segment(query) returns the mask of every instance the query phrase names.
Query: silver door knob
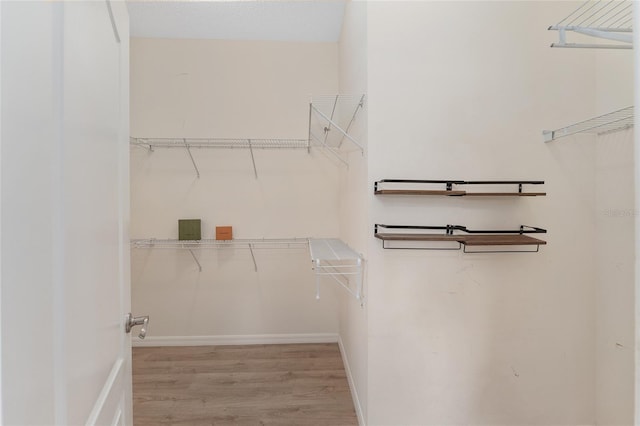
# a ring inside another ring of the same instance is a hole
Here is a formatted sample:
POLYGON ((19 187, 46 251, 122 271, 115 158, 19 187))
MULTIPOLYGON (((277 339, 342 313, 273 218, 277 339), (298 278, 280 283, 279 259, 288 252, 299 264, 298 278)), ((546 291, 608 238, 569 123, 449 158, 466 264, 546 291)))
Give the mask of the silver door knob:
POLYGON ((146 336, 149 320, 149 316, 133 317, 131 313, 128 313, 125 320, 125 329, 126 333, 130 333, 131 329, 135 326, 142 325, 139 335, 138 335, 140 339, 144 339, 146 336))

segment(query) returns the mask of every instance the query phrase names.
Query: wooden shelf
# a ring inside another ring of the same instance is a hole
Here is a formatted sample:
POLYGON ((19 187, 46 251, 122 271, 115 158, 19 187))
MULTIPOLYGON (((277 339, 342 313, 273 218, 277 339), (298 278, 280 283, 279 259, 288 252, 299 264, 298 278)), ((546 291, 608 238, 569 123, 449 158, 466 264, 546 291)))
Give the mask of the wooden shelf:
MULTIPOLYGON (((383 248, 428 249, 439 249, 435 247, 418 247, 414 245, 409 247, 387 247, 384 243, 386 241, 401 241, 413 243, 418 242, 450 242, 458 244, 458 248, 462 247, 518 246, 536 246, 536 252, 540 245, 547 245, 546 241, 526 235, 532 233, 547 233, 544 229, 540 228, 521 226, 519 230, 502 230, 486 231, 470 230, 463 226, 454 225, 438 226, 408 226, 376 224, 374 236, 384 242, 383 248), (378 232, 378 228, 405 230, 412 229, 412 233, 400 231, 396 232, 378 232), (441 230, 445 233, 435 233, 431 230, 441 230)), ((518 252, 520 250, 508 250, 518 252)))
POLYGON ((395 179, 385 179, 374 182, 374 195, 409 195, 413 196, 417 195, 444 196, 464 196, 487 197, 523 197, 546 196, 546 192, 531 192, 523 191, 523 185, 539 185, 544 184, 544 181, 472 181, 450 180, 417 180, 395 179), (490 186, 503 186, 503 191, 479 191, 475 192, 460 188, 464 186, 475 186, 473 185, 490 186))
POLYGON ((373 193, 379 195, 436 195, 457 196, 461 196, 466 195, 466 191, 458 190, 454 191, 438 190, 378 190, 373 193))
POLYGON ((387 189, 385 190, 378 190, 373 193, 376 195, 420 195, 453 196, 466 196, 489 197, 499 196, 506 197, 523 197, 546 196, 546 192, 469 192, 462 190, 407 190, 391 190, 387 189))
POLYGON ((546 192, 520 192, 522 193, 516 192, 467 192, 463 195, 468 196, 477 196, 488 197, 499 196, 520 197, 546 196, 546 192))
POLYGON ((453 235, 437 234, 407 234, 385 233, 377 233, 374 237, 387 241, 450 241, 472 246, 516 245, 545 245, 546 241, 520 234, 505 234, 469 235, 457 234, 453 235))
POLYGON ((463 235, 462 243, 468 246, 480 246, 525 245, 546 245, 546 241, 520 234, 515 234, 513 235, 463 235))

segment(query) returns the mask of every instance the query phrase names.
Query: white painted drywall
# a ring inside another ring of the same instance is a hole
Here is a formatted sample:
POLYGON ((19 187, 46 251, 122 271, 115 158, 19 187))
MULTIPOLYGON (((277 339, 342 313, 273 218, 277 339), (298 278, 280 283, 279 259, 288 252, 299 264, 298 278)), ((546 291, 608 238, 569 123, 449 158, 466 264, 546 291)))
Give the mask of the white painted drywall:
MULTIPOLYGON (((351 134, 365 146, 365 155, 357 152, 349 154, 349 168, 342 171, 340 182, 340 237, 364 256, 365 286, 364 285, 365 302, 363 306, 346 293, 342 293, 340 299, 340 334, 345 364, 348 368, 356 410, 361 424, 366 424, 367 398, 368 329, 367 324, 367 306, 366 302, 367 292, 366 279, 367 279, 369 223, 367 167, 367 119, 368 99, 365 98, 364 106, 350 130, 351 134)), ((341 39, 339 43, 340 93, 367 94, 367 2, 347 2, 341 39)))
MULTIPOLYGON (((335 93, 338 89, 338 49, 336 43, 305 43, 148 39, 133 38, 131 44, 131 134, 138 137, 301 138, 308 138, 309 95, 335 93)), ((204 238, 214 238, 215 226, 232 225, 235 238, 334 237, 338 235, 338 167, 320 152, 264 150, 254 150, 259 179, 255 180, 249 150, 191 150, 202 175, 198 180, 186 151, 157 149, 152 153, 138 147, 131 150, 131 238, 178 238, 177 220, 187 218, 202 218, 204 238)), ((338 333, 337 305, 331 280, 324 281, 320 301, 315 301, 315 284, 307 249, 255 250, 256 273, 249 249, 238 249, 195 251, 202 266, 201 273, 188 251, 132 249, 132 303, 134 312, 151 316, 150 337, 338 333)))
POLYGON ((548 47, 554 36, 544 29, 571 8, 562 2, 373 2, 368 5, 369 185, 382 178, 463 179, 545 179, 548 197, 525 199, 497 199, 381 197, 370 196, 371 222, 398 224, 463 224, 473 228, 510 228, 524 223, 548 228, 547 245, 537 254, 464 254, 457 252, 383 250, 370 233, 368 258, 368 422, 372 425, 401 424, 488 424, 496 425, 591 424, 595 417, 595 360, 596 214, 595 179, 596 149, 591 141, 570 140, 544 145, 540 132, 592 115, 595 109, 595 53, 553 50, 548 47))
MULTIPOLYGON (((596 358, 596 381, 597 425, 632 424, 634 419, 634 235, 634 219, 637 213, 634 209, 634 194, 633 129, 588 138, 597 147, 596 180, 597 241, 596 241, 598 277, 596 299, 596 358)), ((596 53, 596 112, 601 115, 633 104, 633 50, 601 50, 596 53)))

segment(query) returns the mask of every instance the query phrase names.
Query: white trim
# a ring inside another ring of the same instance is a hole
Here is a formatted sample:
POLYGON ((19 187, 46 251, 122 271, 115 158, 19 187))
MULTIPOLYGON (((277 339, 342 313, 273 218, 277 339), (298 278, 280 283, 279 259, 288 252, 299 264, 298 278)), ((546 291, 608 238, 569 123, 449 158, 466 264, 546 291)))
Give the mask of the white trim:
POLYGON ((342 338, 340 335, 338 338, 338 343, 346 374, 352 397, 353 402, 357 417, 359 426, 366 426, 364 419, 364 416, 353 377, 351 371, 349 364, 347 355, 343 343, 342 338))
POLYGON ((337 333, 310 333, 306 334, 272 334, 250 335, 221 335, 199 336, 147 336, 143 341, 137 337, 132 337, 132 346, 137 347, 172 346, 201 346, 234 345, 269 344, 291 344, 314 343, 337 343, 339 338, 337 333))
POLYGON ((114 364, 100 393, 95 403, 86 423, 87 426, 91 425, 92 426, 97 424, 99 418, 103 413, 104 407, 114 389, 114 385, 121 374, 124 363, 123 358, 118 358, 114 364))
MULTIPOLYGON (((634 285, 635 289, 635 325, 640 319, 640 216, 635 213, 635 281, 634 285)), ((638 425, 640 422, 640 328, 636 325, 635 330, 635 390, 634 413, 634 424, 638 425)), ((634 131, 634 160, 635 170, 634 174, 635 186, 635 209, 636 213, 640 207, 640 132, 634 131)), ((634 66, 634 120, 636 120, 636 130, 638 129, 637 122, 640 118, 640 55, 635 51, 634 66)), ((640 1, 633 1, 633 26, 637 29, 640 24, 640 1)), ((634 44, 636 50, 640 45, 640 31, 634 31, 634 44)))
MULTIPOLYGON (((2 380, 2 340, 0 337, 0 424, 3 420, 3 415, 2 380)), ((1 315, 2 295, 2 251, 0 246, 0 331, 2 327, 1 315)), ((2 56, 1 41, 2 39, 0 30, 0 105, 2 104, 2 77, 1 79, 2 71, 1 60, 2 56)), ((2 121, 2 110, 0 106, 0 158, 1 158, 2 148, 2 139, 1 135, 2 121)), ((2 5, 0 1, 0 28, 2 25, 2 5)), ((0 188, 2 187, 2 178, 1 180, 2 173, 1 160, 0 163, 0 188)), ((0 222, 0 242, 2 239, 2 234, 1 219, 0 222)), ((0 200, 2 200, 2 194, 0 190, 0 200)))

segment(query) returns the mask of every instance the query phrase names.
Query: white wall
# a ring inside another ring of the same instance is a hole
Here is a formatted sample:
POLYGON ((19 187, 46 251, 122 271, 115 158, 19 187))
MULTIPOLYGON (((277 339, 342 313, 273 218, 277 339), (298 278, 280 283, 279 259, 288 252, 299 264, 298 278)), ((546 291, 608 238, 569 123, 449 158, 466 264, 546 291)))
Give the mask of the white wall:
POLYGON ((595 145, 580 141, 543 144, 540 131, 593 115, 595 104, 595 55, 549 49, 554 35, 544 29, 567 14, 573 5, 562 2, 371 2, 368 9, 369 155, 369 189, 375 180, 386 178, 459 179, 545 179, 548 197, 527 199, 499 199, 370 197, 371 222, 398 224, 462 224, 474 228, 510 228, 524 223, 548 228, 547 245, 537 254, 464 254, 457 252, 383 250, 370 233, 368 284, 369 343, 368 424, 490 424, 494 425, 591 424, 595 417, 595 294, 596 278, 595 245, 595 145))
MULTIPOLYGON (((596 243, 598 275, 596 315, 597 326, 596 353, 597 358, 596 377, 597 425, 632 424, 634 419, 634 235, 634 196, 633 129, 594 137, 585 137, 597 147, 596 171, 597 233, 596 243)), ((596 73, 596 106, 598 114, 607 113, 633 104, 633 51, 621 50, 602 50, 597 52, 596 73)))
MULTIPOLYGON (((335 93, 338 89, 338 49, 335 43, 246 42, 200 40, 133 39, 131 45, 131 133, 137 137, 302 138, 308 138, 309 95, 335 93)), ((259 178, 255 180, 250 154, 248 150, 191 150, 202 175, 198 180, 186 151, 131 149, 132 238, 177 238, 177 220, 183 218, 202 218, 204 238, 214 238, 215 226, 232 225, 235 238, 334 237, 338 235, 338 168, 320 152, 255 150, 255 160, 259 178)), ((151 315, 150 337, 167 336, 211 336, 319 333, 338 333, 337 305, 331 281, 324 282, 320 301, 315 300, 315 283, 308 254, 305 249, 255 250, 257 273, 248 249, 201 250, 194 252, 203 266, 200 272, 188 251, 139 249, 132 252, 132 300, 134 313, 151 315)))
MULTIPOLYGON (((365 260, 365 282, 364 293, 366 299, 367 293, 366 279, 367 274, 369 223, 367 167, 367 112, 368 98, 349 132, 365 147, 365 155, 355 152, 349 155, 349 167, 342 172, 340 183, 340 237, 353 248, 362 254, 365 260)), ((367 322, 367 303, 361 306, 354 298, 343 292, 340 298, 340 334, 343 351, 343 358, 348 368, 356 409, 361 423, 366 424, 367 402, 368 327, 367 322)), ((347 2, 340 44, 340 93, 360 94, 368 92, 367 83, 367 2, 347 2)))

